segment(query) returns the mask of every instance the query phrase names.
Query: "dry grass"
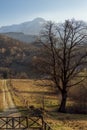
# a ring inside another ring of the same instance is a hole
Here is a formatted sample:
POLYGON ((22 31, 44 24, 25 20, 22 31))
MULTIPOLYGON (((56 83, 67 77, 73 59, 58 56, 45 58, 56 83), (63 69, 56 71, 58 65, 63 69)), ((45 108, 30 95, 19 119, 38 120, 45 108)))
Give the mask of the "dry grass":
POLYGON ((54 91, 50 88, 48 84, 51 84, 47 81, 33 80, 12 80, 11 83, 12 83, 11 92, 13 98, 16 105, 17 106, 24 107, 28 107, 32 105, 36 107, 42 107, 43 105, 43 98, 44 100, 44 104, 46 112, 43 114, 45 115, 44 117, 47 122, 52 126, 53 130, 87 130, 87 115, 73 114, 65 114, 59 113, 55 111, 58 105, 57 96, 53 93, 54 91), (43 85, 44 83, 45 85, 45 86, 43 85))
POLYGON ((0 111, 3 111, 3 97, 2 84, 2 80, 0 80, 0 111))
POLYGON ((66 114, 54 112, 52 112, 51 115, 48 116, 47 121, 48 123, 49 121, 49 123, 52 127, 53 128, 55 129, 53 130, 87 130, 87 115, 73 114, 66 114))
MULTIPOLYGON (((53 93, 49 86, 47 85, 46 81, 42 80, 44 81, 37 80, 39 81, 35 80, 12 80, 12 84, 13 92, 14 90, 17 95, 17 97, 15 95, 15 100, 14 98, 16 106, 19 106, 19 104, 22 105, 28 106, 32 106, 32 105, 36 107, 42 107, 42 104, 44 98, 45 106, 46 107, 52 105, 56 105, 57 103, 57 98, 56 96, 51 93, 53 93), (18 96, 19 97, 21 101, 22 98, 22 101, 20 103, 16 101, 17 99, 18 96), (43 84, 45 84, 48 86, 43 86, 43 84), (24 104, 23 102, 24 100, 24 104)), ((49 85, 49 82, 48 83, 49 85)))

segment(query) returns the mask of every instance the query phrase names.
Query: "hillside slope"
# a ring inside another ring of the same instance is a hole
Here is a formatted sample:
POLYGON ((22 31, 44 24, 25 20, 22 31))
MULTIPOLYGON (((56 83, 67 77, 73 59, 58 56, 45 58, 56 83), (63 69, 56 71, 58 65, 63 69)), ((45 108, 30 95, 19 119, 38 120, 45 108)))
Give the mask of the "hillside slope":
POLYGON ((4 35, 14 39, 18 40, 22 42, 31 43, 36 41, 38 37, 39 36, 33 35, 26 35, 28 34, 24 35, 26 34, 19 32, 7 32, 9 33, 5 33, 1 34, 4 35))
POLYGON ((38 55, 40 48, 40 46, 38 46, 38 43, 34 43, 30 44, 23 43, 16 40, 14 40, 6 36, 2 35, 0 35, 0 77, 4 77, 5 78, 9 77, 16 78, 31 78, 35 76, 36 75, 34 71, 33 62, 33 58, 37 55, 38 55))

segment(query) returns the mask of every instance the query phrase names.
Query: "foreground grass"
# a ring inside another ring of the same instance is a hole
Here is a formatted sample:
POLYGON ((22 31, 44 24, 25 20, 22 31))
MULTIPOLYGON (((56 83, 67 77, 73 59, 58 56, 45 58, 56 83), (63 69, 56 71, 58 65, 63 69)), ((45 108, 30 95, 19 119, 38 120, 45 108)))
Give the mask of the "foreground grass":
POLYGON ((73 114, 66 114, 58 113, 57 111, 58 103, 58 98, 55 94, 53 89, 49 87, 50 82, 46 81, 34 80, 11 80, 11 88, 10 86, 12 97, 16 106, 21 109, 25 108, 29 108, 31 106, 38 108, 36 107, 44 107, 45 110, 44 115, 45 120, 50 124, 53 129, 54 130, 87 130, 87 115, 73 114), (46 85, 43 85, 44 84, 46 85))
MULTIPOLYGON (((12 88, 15 93, 14 98, 14 99, 16 106, 28 107, 30 106, 39 107, 43 107, 43 101, 45 105, 44 104, 45 110, 48 106, 48 109, 51 105, 52 107, 57 105, 58 103, 57 98, 58 97, 54 95, 54 91, 53 93, 52 91, 48 85, 46 83, 46 81, 34 80, 13 80, 11 81, 12 83, 12 88), (21 101, 21 99, 23 100, 19 103, 18 101, 17 103, 17 100, 19 97, 21 101), (45 84, 47 85, 47 86, 42 85, 45 84)), ((48 83, 49 85, 49 82, 48 83)))
POLYGON ((55 129, 53 130, 87 130, 87 115, 73 114, 66 114, 54 112, 51 112, 51 116, 50 114, 47 119, 46 119, 52 127, 53 128, 55 129))

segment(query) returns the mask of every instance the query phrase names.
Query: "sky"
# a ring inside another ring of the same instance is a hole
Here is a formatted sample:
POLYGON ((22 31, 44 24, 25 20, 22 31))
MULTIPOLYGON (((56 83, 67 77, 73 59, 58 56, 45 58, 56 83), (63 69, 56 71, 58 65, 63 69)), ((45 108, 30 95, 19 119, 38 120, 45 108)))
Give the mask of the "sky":
POLYGON ((17 24, 27 21, 31 21, 32 20, 35 18, 39 17, 43 18, 47 20, 52 20, 54 22, 62 22, 67 19, 73 19, 73 18, 77 20, 82 20, 87 21, 87 0, 0 0, 0 26, 4 26, 8 25, 17 24))

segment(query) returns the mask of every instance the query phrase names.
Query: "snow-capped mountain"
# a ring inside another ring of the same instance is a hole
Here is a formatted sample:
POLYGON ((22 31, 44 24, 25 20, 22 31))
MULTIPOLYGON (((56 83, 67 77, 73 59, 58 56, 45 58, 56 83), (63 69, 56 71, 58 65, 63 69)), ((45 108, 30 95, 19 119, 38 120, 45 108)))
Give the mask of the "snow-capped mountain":
POLYGON ((4 33, 13 32, 21 32, 25 34, 32 35, 38 35, 43 25, 43 24, 47 21, 42 18, 37 18, 31 21, 27 22, 25 22, 20 24, 8 26, 4 26, 0 28, 0 33, 4 33))

